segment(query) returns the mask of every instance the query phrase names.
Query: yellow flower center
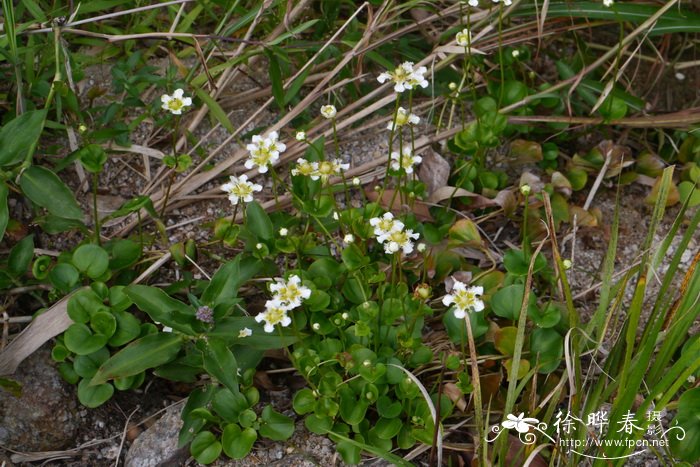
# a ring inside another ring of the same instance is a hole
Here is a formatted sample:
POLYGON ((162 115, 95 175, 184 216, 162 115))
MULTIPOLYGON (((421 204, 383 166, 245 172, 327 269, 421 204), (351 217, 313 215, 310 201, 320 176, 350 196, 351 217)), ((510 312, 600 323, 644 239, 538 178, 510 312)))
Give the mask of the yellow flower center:
POLYGON ((332 175, 334 171, 334 167, 332 163, 327 161, 324 161, 319 164, 318 172, 322 175, 332 175))
POLYGON ((288 285, 279 290, 278 294, 281 300, 287 302, 292 302, 296 300, 300 296, 300 292, 297 286, 293 284, 288 284, 288 285))
POLYGON ((398 126, 402 126, 407 124, 409 120, 409 114, 406 112, 399 111, 397 114, 396 119, 396 125, 398 126))
POLYGON ((281 322, 285 318, 286 314, 285 310, 278 308, 271 308, 266 311, 265 316, 265 320, 270 324, 275 325, 281 322))
POLYGON ((172 98, 172 99, 168 101, 167 105, 170 110, 173 111, 177 111, 183 108, 184 105, 182 100, 177 98, 172 98))
POLYGON ((402 245, 408 241, 408 237, 405 231, 394 231, 396 232, 392 232, 389 236, 390 241, 398 243, 400 245, 402 245))
POLYGON ((251 185, 244 183, 238 183, 231 189, 231 193, 237 196, 242 197, 252 194, 253 190, 251 185))
POLYGON ((455 294, 454 300, 458 308, 465 310, 472 308, 475 305, 476 297, 474 293, 469 291, 460 291, 455 294))
POLYGON ((386 219, 382 218, 379 222, 377 226, 379 227, 379 229, 385 232, 388 232, 393 228, 394 224, 394 220, 392 219, 386 219))
POLYGON ((259 166, 267 166, 271 158, 271 155, 269 151, 263 148, 255 149, 251 154, 253 162, 259 166))

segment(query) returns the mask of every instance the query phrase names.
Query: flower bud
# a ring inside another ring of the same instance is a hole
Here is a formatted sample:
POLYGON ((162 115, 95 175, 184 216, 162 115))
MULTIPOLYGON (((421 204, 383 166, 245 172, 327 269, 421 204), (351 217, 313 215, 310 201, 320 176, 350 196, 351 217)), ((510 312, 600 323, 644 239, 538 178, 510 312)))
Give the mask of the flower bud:
POLYGON ((520 187, 520 191, 523 196, 527 196, 531 193, 531 189, 530 185, 526 184, 525 184, 520 187))
POLYGON ((279 233, 280 236, 284 236, 283 237, 288 235, 288 229, 286 228, 280 228, 279 233))
POLYGON ((562 262, 564 270, 568 270, 571 269, 572 265, 572 261, 568 259, 564 259, 562 262))

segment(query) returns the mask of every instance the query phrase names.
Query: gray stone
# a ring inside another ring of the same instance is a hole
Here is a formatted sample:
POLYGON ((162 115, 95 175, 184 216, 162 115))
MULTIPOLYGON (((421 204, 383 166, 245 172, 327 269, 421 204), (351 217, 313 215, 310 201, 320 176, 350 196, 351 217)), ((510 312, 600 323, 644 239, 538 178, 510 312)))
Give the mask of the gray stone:
POLYGON ((61 378, 52 361, 48 349, 44 348, 34 353, 22 363, 16 373, 8 377, 22 384, 21 397, 16 397, 8 392, 0 390, 0 444, 11 449, 25 452, 59 450, 72 447, 79 425, 75 388, 69 385, 61 378))
POLYGON ((159 465, 182 465, 189 455, 186 447, 183 451, 177 448, 179 430, 183 427, 180 415, 183 405, 179 404, 169 408, 159 420, 136 438, 127 453, 124 467, 155 467, 159 465), (184 454, 184 459, 180 460, 184 454))

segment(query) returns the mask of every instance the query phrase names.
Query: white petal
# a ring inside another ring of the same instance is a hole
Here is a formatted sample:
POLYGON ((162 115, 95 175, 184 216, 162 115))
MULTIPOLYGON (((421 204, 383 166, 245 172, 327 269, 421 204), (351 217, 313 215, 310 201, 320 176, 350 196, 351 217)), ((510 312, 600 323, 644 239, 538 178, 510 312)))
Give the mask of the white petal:
POLYGON ((482 295, 484 290, 482 286, 473 286, 468 289, 471 291, 471 292, 477 295, 482 295))
POLYGON ((515 428, 516 424, 516 422, 514 421, 507 420, 502 422, 502 426, 507 429, 510 429, 515 428))
POLYGON ((259 313, 261 314, 256 315, 254 319, 255 319, 255 321, 259 323, 264 320, 264 313, 259 313))
POLYGON ((186 97, 182 99, 182 102, 184 106, 191 106, 192 104, 192 100, 190 97, 186 97))
POLYGON ((268 170, 268 168, 266 164, 265 166, 261 166, 258 168, 258 172, 262 174, 262 173, 266 173, 268 170))
POLYGON ((174 97, 178 99, 180 99, 183 97, 184 93, 185 92, 181 89, 176 89, 173 94, 173 98, 174 97))
POLYGON ((251 159, 249 159, 245 161, 244 165, 246 169, 252 169, 255 165, 254 161, 251 159))
POLYGON ((459 308, 455 308, 454 312, 454 316, 459 319, 464 319, 466 316, 466 312, 463 310, 459 308))
POLYGON ((479 300, 475 300, 473 307, 473 309, 475 312, 479 312, 483 310, 484 310, 485 306, 483 301, 479 300))
POLYGON ((171 101, 172 99, 172 97, 166 94, 165 94, 161 96, 161 102, 163 103, 167 103, 171 101))
POLYGON ((264 331, 268 333, 272 333, 274 331, 274 327, 272 324, 266 323, 264 327, 264 331))
POLYGON ((288 325, 291 324, 291 319, 289 316, 285 315, 285 317, 281 320, 280 324, 284 327, 290 326, 288 325))
POLYGON ((443 300, 442 301, 445 306, 447 306, 451 305, 454 301, 454 296, 450 294, 446 294, 443 298, 443 300))

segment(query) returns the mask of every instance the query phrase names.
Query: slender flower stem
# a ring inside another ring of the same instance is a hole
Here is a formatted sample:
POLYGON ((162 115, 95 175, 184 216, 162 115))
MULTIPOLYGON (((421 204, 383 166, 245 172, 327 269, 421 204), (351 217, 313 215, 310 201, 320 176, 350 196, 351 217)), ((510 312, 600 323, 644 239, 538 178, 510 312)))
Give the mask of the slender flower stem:
POLYGON ((175 168, 171 169, 165 194, 162 208, 161 209, 160 217, 163 218, 166 211, 173 182, 174 182, 176 172, 174 171, 177 166, 177 143, 179 131, 180 123, 180 116, 176 116, 173 134, 172 139, 172 152, 175 159, 175 168))
POLYGON ((100 230, 100 223, 98 214, 97 199, 97 194, 99 175, 96 171, 93 175, 93 214, 94 218, 95 240, 97 245, 101 245, 100 230))

